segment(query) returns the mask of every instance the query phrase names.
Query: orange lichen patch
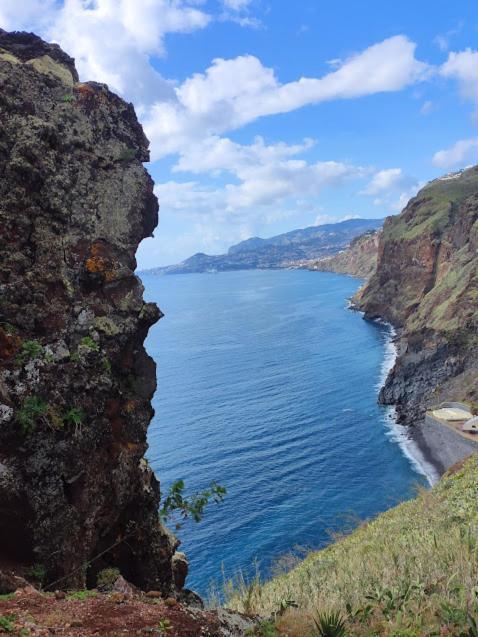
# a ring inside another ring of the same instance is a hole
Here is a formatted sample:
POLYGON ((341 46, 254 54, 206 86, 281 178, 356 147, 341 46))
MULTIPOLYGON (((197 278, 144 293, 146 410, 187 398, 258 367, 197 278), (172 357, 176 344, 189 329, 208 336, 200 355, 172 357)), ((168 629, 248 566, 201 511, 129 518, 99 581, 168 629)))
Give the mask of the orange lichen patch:
POLYGON ((94 87, 89 84, 79 83, 73 88, 76 100, 75 99, 75 104, 83 107, 87 110, 90 111, 101 103, 108 103, 108 97, 106 91, 100 87, 94 87))
POLYGON ((100 242, 96 242, 91 245, 89 250, 90 254, 89 258, 86 259, 85 266, 87 271, 92 274, 98 274, 102 276, 105 282, 113 282, 116 278, 116 265, 113 259, 110 258, 107 244, 100 242))
POLYGON ((0 327, 0 362, 9 360, 13 358, 18 352, 21 346, 21 339, 16 335, 7 333, 4 329, 0 327))

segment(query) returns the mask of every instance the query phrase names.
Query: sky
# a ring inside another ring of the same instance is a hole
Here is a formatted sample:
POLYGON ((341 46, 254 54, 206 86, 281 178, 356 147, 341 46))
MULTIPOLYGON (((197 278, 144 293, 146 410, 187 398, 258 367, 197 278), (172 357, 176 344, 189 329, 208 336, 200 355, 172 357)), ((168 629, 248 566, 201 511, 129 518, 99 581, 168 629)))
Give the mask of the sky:
POLYGON ((101 81, 134 105, 151 143, 151 162, 146 166, 154 178, 160 205, 160 221, 154 237, 143 241, 138 252, 138 266, 144 268, 175 263, 197 252, 216 254, 253 235, 266 237, 297 228, 356 217, 381 217, 399 212, 424 183, 444 173, 478 163, 478 3, 474 0, 329 1, 309 0, 0 0, 0 27, 9 30, 28 30, 57 43, 75 59, 81 80, 101 81))

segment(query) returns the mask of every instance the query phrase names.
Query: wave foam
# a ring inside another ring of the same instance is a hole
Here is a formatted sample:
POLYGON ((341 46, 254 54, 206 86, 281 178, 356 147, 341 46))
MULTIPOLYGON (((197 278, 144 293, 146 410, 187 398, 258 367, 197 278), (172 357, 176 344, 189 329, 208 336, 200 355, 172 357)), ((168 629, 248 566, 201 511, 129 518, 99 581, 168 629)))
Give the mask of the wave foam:
MULTIPOLYGON (((431 486, 437 482, 440 476, 434 466, 427 461, 417 444, 410 435, 407 427, 401 425, 397 422, 396 411, 394 407, 387 407, 384 419, 384 423, 387 429, 387 436, 394 442, 398 444, 403 454, 410 462, 414 470, 419 474, 424 476, 431 486)), ((390 372, 395 364, 397 356, 397 349, 394 341, 396 334, 394 327, 382 320, 375 321, 387 328, 384 359, 381 368, 380 379, 376 387, 378 391, 382 388, 390 372)))

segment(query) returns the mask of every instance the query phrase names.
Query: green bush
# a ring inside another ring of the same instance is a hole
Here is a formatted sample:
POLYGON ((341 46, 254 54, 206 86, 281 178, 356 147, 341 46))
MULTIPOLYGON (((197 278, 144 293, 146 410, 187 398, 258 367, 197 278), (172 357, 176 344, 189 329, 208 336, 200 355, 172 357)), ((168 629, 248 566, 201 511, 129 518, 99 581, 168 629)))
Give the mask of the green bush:
POLYGON ((38 419, 46 414, 48 407, 48 405, 37 396, 28 396, 23 402, 21 407, 16 414, 16 420, 20 425, 22 433, 25 435, 31 434, 35 430, 36 424, 38 419))
POLYGON ((336 611, 319 613, 314 621, 316 631, 315 632, 316 637, 346 637, 347 634, 345 622, 340 613, 336 611))
POLYGON ((13 623, 16 619, 15 615, 10 614, 8 615, 4 615, 0 616, 0 628, 1 628, 3 632, 9 633, 13 633, 14 631, 14 627, 13 623))
POLYGON ((44 353, 44 348, 38 341, 34 340, 25 340, 22 344, 20 352, 17 357, 17 362, 22 365, 29 361, 33 359, 42 357, 44 353))
POLYGON ((98 352, 99 350, 99 346, 97 342, 93 340, 90 336, 83 337, 80 343, 80 346, 91 351, 98 352))
POLYGON ((82 409, 75 407, 71 407, 65 414, 63 418, 64 423, 73 425, 78 426, 82 424, 85 418, 85 413, 82 409))

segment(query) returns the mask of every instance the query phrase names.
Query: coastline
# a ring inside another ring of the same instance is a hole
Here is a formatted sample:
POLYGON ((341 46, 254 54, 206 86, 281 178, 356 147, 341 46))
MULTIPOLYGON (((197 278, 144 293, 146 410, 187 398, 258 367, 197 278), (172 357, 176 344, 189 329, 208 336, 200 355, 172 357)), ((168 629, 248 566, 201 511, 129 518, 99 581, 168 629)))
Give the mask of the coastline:
MULTIPOLYGON (((388 431, 388 435, 400 448, 402 452, 412 465, 415 471, 426 478, 430 486, 434 485, 439 479, 443 472, 442 464, 433 453, 423 435, 417 435, 416 428, 412 428, 401 425, 397 422, 395 406, 387 406, 384 423, 388 431)), ((396 331, 392 325, 381 319, 375 319, 375 323, 387 328, 388 332, 386 339, 384 359, 382 365, 380 380, 376 387, 377 391, 381 389, 394 365, 398 354, 395 343, 396 331)))

